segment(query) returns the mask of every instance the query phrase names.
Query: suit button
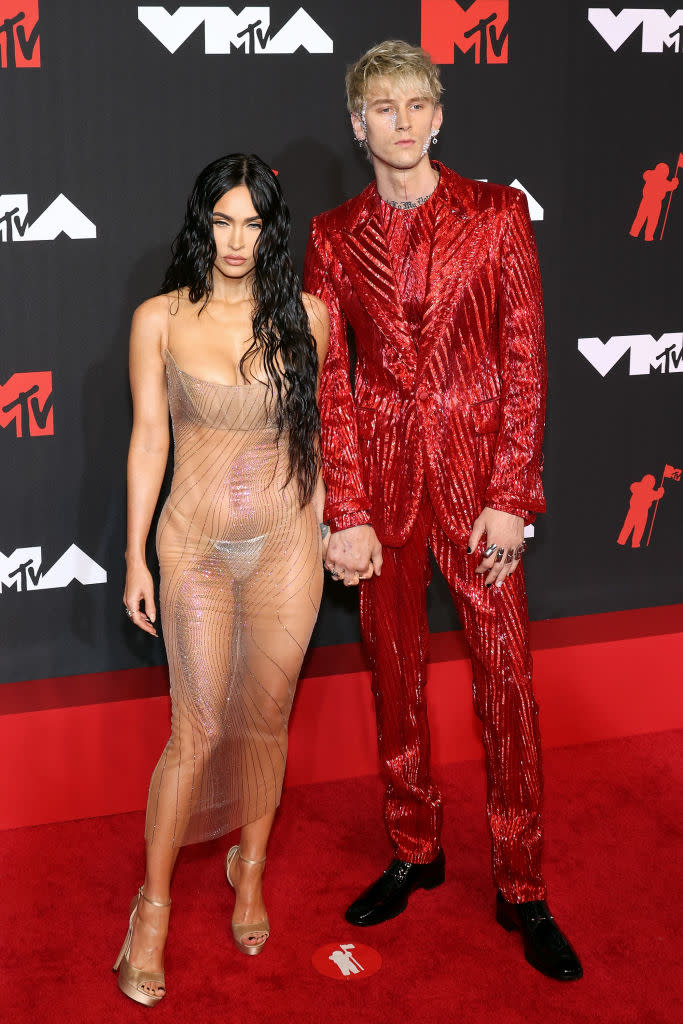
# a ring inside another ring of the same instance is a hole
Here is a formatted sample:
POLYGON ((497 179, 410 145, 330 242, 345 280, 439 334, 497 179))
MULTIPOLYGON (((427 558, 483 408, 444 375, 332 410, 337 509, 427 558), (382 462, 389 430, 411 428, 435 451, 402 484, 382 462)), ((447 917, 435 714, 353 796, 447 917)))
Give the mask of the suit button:
POLYGON ((425 403, 429 397, 429 392, 423 385, 417 390, 416 397, 419 403, 425 403))

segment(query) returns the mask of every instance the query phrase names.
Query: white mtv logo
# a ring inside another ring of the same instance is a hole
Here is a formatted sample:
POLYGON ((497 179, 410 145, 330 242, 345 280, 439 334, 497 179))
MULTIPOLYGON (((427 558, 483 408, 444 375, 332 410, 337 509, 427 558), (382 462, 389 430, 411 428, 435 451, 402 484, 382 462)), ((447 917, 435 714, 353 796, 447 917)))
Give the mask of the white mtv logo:
POLYGON ((610 8, 588 8, 588 20, 612 49, 615 53, 631 35, 642 25, 642 43, 641 48, 643 53, 661 53, 666 49, 672 49, 676 52, 681 52, 681 37, 683 33, 683 10, 678 10, 670 16, 662 9, 624 9, 617 14, 613 14, 610 8))
POLYGON ((60 588, 67 587, 74 579, 83 585, 105 584, 107 580, 107 572, 73 543, 50 569, 44 572, 42 566, 42 551, 40 546, 15 549, 13 553, 7 556, 0 552, 0 592, 5 588, 12 588, 19 592, 60 588))
MULTIPOLYGON (((521 190, 527 198, 530 218, 533 221, 542 221, 544 218, 544 209, 523 184, 517 178, 510 183, 511 187, 521 190)), ((486 182, 490 179, 484 178, 477 178, 478 181, 486 182)))
POLYGON ((683 372, 683 332, 664 333, 659 340, 650 335, 614 336, 604 343, 598 338, 583 338, 578 340, 578 349, 598 372, 604 377, 626 352, 630 350, 629 375, 641 375, 653 372, 665 373, 683 372))
POLYGON ((270 6, 248 6, 237 15, 230 7, 215 6, 179 7, 172 15, 162 6, 138 6, 138 20, 173 54, 200 25, 204 23, 204 46, 206 54, 229 54, 233 48, 247 53, 292 54, 301 46, 310 53, 333 53, 333 41, 301 6, 275 36, 270 31, 270 6))
POLYGON ((8 194, 0 195, 0 240, 6 242, 54 240, 62 231, 72 239, 96 238, 96 226, 64 195, 60 193, 40 216, 30 224, 28 213, 28 194, 8 194))

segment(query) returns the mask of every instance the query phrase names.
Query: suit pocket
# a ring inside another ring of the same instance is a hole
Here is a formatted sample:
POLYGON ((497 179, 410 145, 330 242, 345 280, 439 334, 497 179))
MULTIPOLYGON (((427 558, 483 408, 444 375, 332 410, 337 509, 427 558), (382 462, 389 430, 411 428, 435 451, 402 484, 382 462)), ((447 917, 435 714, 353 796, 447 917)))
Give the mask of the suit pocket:
POLYGON ((499 430, 500 424, 500 401, 499 396, 473 404, 470 408, 472 424, 476 435, 495 433, 499 430))

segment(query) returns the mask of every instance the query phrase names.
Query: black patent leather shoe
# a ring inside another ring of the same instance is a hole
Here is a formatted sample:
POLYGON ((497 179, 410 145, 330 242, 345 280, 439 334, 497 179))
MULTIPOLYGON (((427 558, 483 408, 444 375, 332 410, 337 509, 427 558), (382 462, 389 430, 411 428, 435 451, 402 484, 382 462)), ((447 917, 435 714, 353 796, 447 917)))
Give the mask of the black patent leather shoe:
POLYGON ((427 864, 414 864, 397 859, 393 860, 380 878, 365 890, 361 895, 347 910, 345 918, 349 923, 359 926, 368 926, 378 924, 397 916, 405 910, 411 893, 418 889, 430 890, 442 884, 445 878, 445 855, 441 849, 436 858, 427 864))
POLYGON ((545 901, 532 901, 516 904, 508 903, 498 891, 496 901, 496 921, 509 932, 516 930, 520 931, 523 939, 525 958, 535 969, 547 976, 557 980, 579 980, 583 975, 583 969, 576 953, 567 939, 556 924, 545 901))

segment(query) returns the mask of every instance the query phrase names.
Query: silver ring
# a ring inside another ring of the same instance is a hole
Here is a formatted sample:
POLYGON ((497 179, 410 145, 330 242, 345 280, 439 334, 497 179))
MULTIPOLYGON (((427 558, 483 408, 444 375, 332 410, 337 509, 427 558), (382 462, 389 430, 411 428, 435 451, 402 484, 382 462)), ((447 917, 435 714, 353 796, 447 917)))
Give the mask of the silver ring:
POLYGON ((126 614, 128 618, 132 618, 133 613, 132 612, 126 605, 124 608, 125 614, 126 614))
POLYGON ((487 558, 489 557, 496 551, 497 545, 494 543, 487 548, 484 553, 484 557, 487 558))

